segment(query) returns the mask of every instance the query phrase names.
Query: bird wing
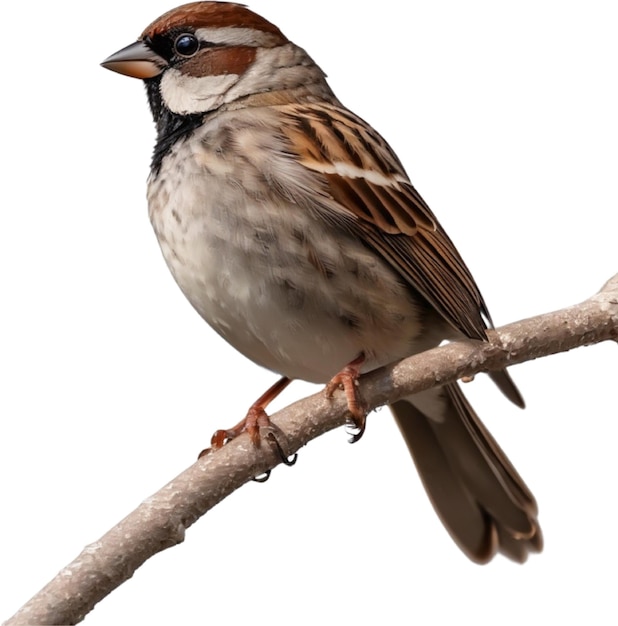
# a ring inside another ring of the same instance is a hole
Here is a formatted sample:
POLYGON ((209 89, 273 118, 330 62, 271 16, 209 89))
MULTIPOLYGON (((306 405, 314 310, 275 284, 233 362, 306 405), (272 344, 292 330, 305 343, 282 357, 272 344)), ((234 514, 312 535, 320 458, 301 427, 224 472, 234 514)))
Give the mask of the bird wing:
POLYGON ((486 329, 491 323, 483 298, 470 272, 453 244, 431 210, 410 182, 403 167, 386 141, 363 120, 336 104, 317 103, 288 105, 281 108, 286 120, 280 129, 291 145, 291 151, 304 167, 316 174, 325 193, 335 202, 336 209, 327 206, 321 210, 334 213, 325 218, 343 225, 389 263, 398 274, 456 329, 470 338, 486 339, 486 329))

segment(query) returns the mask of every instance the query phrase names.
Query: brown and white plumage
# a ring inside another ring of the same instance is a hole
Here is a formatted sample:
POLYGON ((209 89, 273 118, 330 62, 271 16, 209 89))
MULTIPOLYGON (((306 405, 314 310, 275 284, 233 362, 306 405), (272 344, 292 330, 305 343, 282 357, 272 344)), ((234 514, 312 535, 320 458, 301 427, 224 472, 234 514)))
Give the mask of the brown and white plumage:
MULTIPOLYGON (((253 361, 286 377, 326 383, 351 362, 366 372, 457 337, 484 340, 490 320, 485 303, 465 263, 425 202, 411 184, 399 160, 379 134, 340 103, 330 89, 321 70, 303 50, 285 38, 278 28, 241 5, 200 1, 174 9, 149 25, 138 41, 103 62, 107 68, 144 79, 158 134, 148 188, 150 217, 167 263, 185 296, 208 323, 230 343, 253 361)), ((520 562, 543 546, 534 497, 455 385, 447 385, 397 402, 391 407, 437 512, 456 542, 473 561, 486 562, 498 551, 520 562)), ((505 371, 491 376, 509 398, 523 407, 521 396, 505 371)))

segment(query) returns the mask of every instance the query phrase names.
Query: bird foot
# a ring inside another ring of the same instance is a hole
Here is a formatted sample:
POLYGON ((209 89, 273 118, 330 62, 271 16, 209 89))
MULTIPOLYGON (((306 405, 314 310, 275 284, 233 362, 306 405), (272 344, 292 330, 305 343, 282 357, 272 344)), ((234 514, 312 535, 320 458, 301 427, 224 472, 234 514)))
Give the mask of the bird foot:
MULTIPOLYGON (((219 450, 227 443, 244 433, 248 433, 253 444, 256 448, 260 448, 262 441, 266 441, 271 448, 285 465, 291 466, 295 464, 297 458, 297 454, 287 457, 278 439, 282 434, 279 428, 270 421, 265 409, 287 386, 292 381, 284 377, 267 390, 250 408, 245 418, 232 428, 216 430, 211 439, 211 447, 204 450, 199 454, 198 458, 219 450)), ((262 478, 255 479, 259 482, 264 482, 270 474, 269 470, 262 478)))
POLYGON ((254 446, 260 447, 263 436, 268 430, 272 429, 272 424, 264 408, 256 403, 251 406, 245 418, 235 426, 229 429, 221 429, 216 431, 211 438, 211 448, 215 451, 221 448, 228 442, 246 432, 248 433, 254 446))
POLYGON ((365 433, 367 412, 358 393, 358 379, 360 375, 360 369, 365 360, 364 354, 362 354, 347 365, 329 381, 325 388, 325 393, 328 398, 332 398, 334 393, 338 388, 343 390, 347 401, 348 409, 351 417, 348 421, 350 438, 349 443, 356 443, 365 433))

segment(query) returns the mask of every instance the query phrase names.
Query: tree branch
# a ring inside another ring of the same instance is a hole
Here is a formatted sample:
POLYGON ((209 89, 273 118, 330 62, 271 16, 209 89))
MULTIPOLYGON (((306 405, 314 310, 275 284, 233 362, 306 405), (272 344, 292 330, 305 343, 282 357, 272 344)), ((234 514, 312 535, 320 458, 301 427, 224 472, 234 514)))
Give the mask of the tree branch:
MULTIPOLYGON (((81 621, 94 605, 126 580, 151 556, 184 540, 185 530, 209 510, 243 484, 281 462, 279 455, 266 444, 257 449, 252 446, 247 435, 242 435, 215 453, 205 456, 148 499, 100 539, 87 547, 47 585, 6 622, 6 626, 22 624, 72 624, 81 621)), ((544 356, 607 340, 618 340, 618 274, 594 296, 579 305, 507 325, 491 333, 490 342, 454 342, 361 377, 360 392, 366 406, 372 409, 410 394, 481 372, 491 371, 544 356)), ((286 444, 286 453, 291 454, 319 435, 345 423, 347 405, 342 392, 328 400, 322 392, 288 406, 271 417, 281 432, 277 438, 286 444)))

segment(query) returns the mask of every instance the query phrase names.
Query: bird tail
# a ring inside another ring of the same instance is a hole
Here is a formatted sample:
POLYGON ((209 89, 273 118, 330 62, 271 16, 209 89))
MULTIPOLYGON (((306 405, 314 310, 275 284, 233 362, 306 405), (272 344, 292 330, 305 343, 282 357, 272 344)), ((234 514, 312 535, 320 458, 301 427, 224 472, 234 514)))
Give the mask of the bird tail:
MULTIPOLYGON (((411 453, 433 506, 452 537, 466 555, 475 562, 486 563, 498 552, 518 562, 524 562, 529 552, 541 552, 543 543, 541 531, 537 518, 538 510, 534 497, 507 457, 478 417, 466 399, 458 384, 454 383, 413 395, 391 405, 392 412, 411 453)), ((524 404, 522 398, 505 371, 496 381, 509 397, 518 404, 524 404)))

